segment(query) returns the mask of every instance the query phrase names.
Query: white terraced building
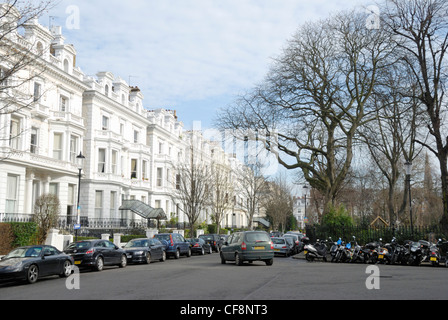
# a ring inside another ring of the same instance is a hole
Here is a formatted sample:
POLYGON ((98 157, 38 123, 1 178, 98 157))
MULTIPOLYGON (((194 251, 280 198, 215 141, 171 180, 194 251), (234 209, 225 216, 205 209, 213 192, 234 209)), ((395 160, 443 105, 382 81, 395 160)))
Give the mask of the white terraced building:
MULTIPOLYGON (((225 153, 219 143, 206 140, 199 131, 185 131, 183 124, 178 118, 175 111, 165 109, 145 110, 142 92, 136 87, 130 87, 125 81, 109 72, 100 72, 94 77, 87 77, 76 65, 76 49, 71 45, 66 44, 60 26, 48 30, 35 19, 26 24, 23 31, 11 33, 6 39, 8 46, 0 45, 0 50, 10 47, 23 51, 30 50, 35 60, 1 83, 0 147, 0 222, 13 218, 18 220, 33 214, 33 204, 38 196, 47 193, 58 195, 61 205, 61 219, 71 226, 77 213, 78 186, 80 190, 80 210, 81 222, 92 226, 115 227, 115 223, 134 219, 146 223, 145 219, 128 210, 118 210, 125 200, 138 200, 154 208, 163 208, 166 220, 176 217, 180 223, 188 222, 181 208, 181 203, 174 197, 177 179, 176 164, 188 160, 193 140, 195 156, 210 164, 217 161, 230 168, 243 165, 235 158, 225 153), (81 151, 85 158, 82 171, 81 185, 77 185, 79 172, 77 158, 81 151), (22 97, 14 102, 16 109, 5 103, 5 96, 22 97), (5 86, 19 79, 29 79, 19 86, 5 86)), ((221 227, 246 227, 248 222, 244 218, 244 201, 239 194, 229 195, 237 203, 221 222, 221 227)), ((201 214, 200 220, 211 224, 210 209, 206 208, 201 214)), ((0 61, 1 74, 7 73, 11 64, 6 61, 0 61)))

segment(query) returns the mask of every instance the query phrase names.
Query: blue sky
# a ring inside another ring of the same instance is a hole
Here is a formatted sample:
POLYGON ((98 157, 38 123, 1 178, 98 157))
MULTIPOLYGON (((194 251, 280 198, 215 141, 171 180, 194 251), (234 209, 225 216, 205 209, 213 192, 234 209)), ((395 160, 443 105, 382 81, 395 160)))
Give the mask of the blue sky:
POLYGON ((77 51, 77 64, 86 75, 94 75, 100 71, 109 71, 141 89, 145 97, 145 109, 165 108, 177 110, 180 119, 188 130, 194 121, 201 121, 203 129, 211 127, 217 110, 231 103, 237 95, 251 88, 262 80, 268 70, 273 57, 277 56, 288 39, 300 25, 308 21, 326 17, 332 12, 355 7, 363 7, 374 4, 374 0, 186 0, 128 0, 124 1, 110 0, 60 0, 59 5, 40 19, 41 24, 48 26, 50 19, 52 24, 62 26, 66 42, 74 45, 77 51), (79 27, 72 24, 75 12, 73 8, 79 10, 79 27))

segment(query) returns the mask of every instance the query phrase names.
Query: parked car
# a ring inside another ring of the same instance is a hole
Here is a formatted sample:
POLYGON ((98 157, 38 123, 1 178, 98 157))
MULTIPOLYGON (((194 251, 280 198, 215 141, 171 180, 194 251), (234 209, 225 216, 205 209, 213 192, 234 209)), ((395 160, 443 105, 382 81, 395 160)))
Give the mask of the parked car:
POLYGON ((223 242, 221 239, 221 236, 217 234, 202 234, 204 235, 199 235, 199 238, 204 240, 205 242, 210 244, 213 250, 213 251, 218 252, 220 251, 222 246, 223 242))
POLYGON ((73 242, 63 251, 72 256, 74 260, 74 264, 80 268, 91 268, 97 271, 103 271, 104 266, 115 265, 124 268, 127 264, 127 259, 126 252, 108 240, 82 240, 84 241, 73 242))
POLYGON ((286 238, 282 237, 271 237, 271 241, 273 242, 274 248, 274 254, 286 256, 289 256, 291 252, 292 247, 291 249, 292 242, 291 241, 291 245, 287 242, 286 238))
POLYGON ((156 234, 154 237, 164 244, 165 244, 167 256, 174 256, 175 259, 179 259, 181 255, 185 255, 187 257, 191 257, 191 251, 190 244, 181 234, 173 233, 163 233, 161 234, 156 234))
POLYGON ((74 261, 72 257, 60 251, 53 246, 41 245, 36 246, 28 246, 16 248, 10 252, 0 260, 0 280, 26 280, 28 283, 33 284, 41 277, 56 275, 63 277, 68 277, 72 273, 74 261))
POLYGON ((150 239, 144 238, 130 240, 122 249, 126 252, 128 263, 144 263, 149 264, 153 260, 158 260, 162 262, 166 260, 166 251, 165 253, 166 246, 159 241, 159 240, 154 238, 150 239))
POLYGON ((294 247, 293 248, 294 254, 296 254, 302 251, 303 251, 303 245, 300 241, 300 239, 299 235, 292 233, 287 233, 282 236, 285 238, 287 238, 288 237, 292 239, 294 243, 294 247))
POLYGON ((224 264, 228 261, 235 261, 235 265, 242 265, 245 260, 250 262, 257 261, 264 261, 269 266, 273 264, 274 252, 273 244, 268 234, 263 231, 245 231, 243 232, 237 232, 231 235, 223 245, 220 253, 221 263, 224 264))
POLYGON ((290 250, 288 255, 290 256, 296 254, 295 249, 295 243, 293 239, 294 238, 288 237, 283 237, 288 244, 289 246, 289 250, 290 250))
POLYGON ((190 242, 191 248, 192 253, 198 253, 202 255, 203 255, 206 253, 212 254, 212 248, 210 244, 205 242, 203 239, 197 238, 189 238, 191 239, 186 239, 190 242))

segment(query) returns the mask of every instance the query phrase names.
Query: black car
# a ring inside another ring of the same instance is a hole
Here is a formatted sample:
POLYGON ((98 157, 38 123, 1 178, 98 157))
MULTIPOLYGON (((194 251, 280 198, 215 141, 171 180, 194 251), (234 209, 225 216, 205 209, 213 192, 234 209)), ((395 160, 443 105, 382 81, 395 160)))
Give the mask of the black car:
POLYGON ((199 235, 199 238, 202 239, 207 243, 211 245, 212 249, 216 252, 220 252, 223 242, 220 235, 216 234, 202 234, 204 235, 199 235))
POLYGON ((0 280, 25 280, 29 283, 35 283, 40 277, 58 275, 61 277, 69 277, 72 273, 74 261, 72 257, 60 251, 52 246, 40 245, 16 248, 0 260, 0 280))
POLYGON ((190 245, 192 253, 198 253, 202 255, 203 255, 206 253, 212 254, 212 248, 210 244, 206 243, 203 239, 197 238, 189 238, 191 239, 187 239, 190 243, 190 245))
POLYGON ((166 260, 166 254, 165 250, 166 246, 156 239, 138 238, 140 239, 134 239, 128 242, 122 249, 126 252, 128 263, 144 263, 149 264, 153 260, 158 260, 162 262, 166 260))
POLYGON ((127 259, 126 252, 122 249, 121 249, 111 242, 107 240, 84 240, 76 242, 70 244, 64 251, 66 253, 73 257, 75 266, 82 268, 91 268, 98 271, 103 270, 103 267, 107 265, 116 265, 123 269, 127 264, 127 259))

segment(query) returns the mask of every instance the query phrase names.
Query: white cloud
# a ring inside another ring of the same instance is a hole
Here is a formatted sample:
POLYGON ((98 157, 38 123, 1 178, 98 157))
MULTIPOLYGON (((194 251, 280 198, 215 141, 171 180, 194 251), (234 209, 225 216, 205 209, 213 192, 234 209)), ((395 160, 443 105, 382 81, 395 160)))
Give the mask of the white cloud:
MULTIPOLYGON (((131 75, 131 84, 140 86, 145 97, 146 107, 152 108, 164 106, 182 109, 182 105, 188 105, 193 101, 209 101, 218 105, 224 96, 230 96, 251 87, 262 79, 268 69, 270 58, 279 54, 281 48, 297 27, 305 21, 327 16, 329 12, 351 7, 356 4, 367 2, 362 0, 341 1, 317 0, 310 1, 300 0, 133 0, 126 1, 110 0, 79 0, 74 3, 80 8, 80 30, 64 30, 68 43, 73 43, 78 51, 78 64, 85 73, 93 76, 98 71, 108 71, 128 81, 131 75)), ((51 15, 58 15, 56 21, 64 27, 66 17, 65 8, 73 4, 73 0, 63 0, 51 15)), ((46 25, 44 17, 41 22, 46 25)))

